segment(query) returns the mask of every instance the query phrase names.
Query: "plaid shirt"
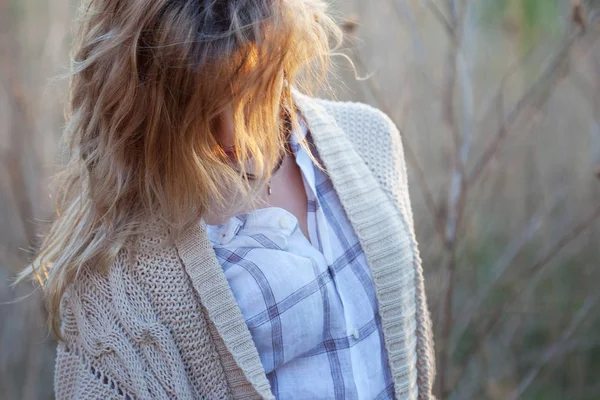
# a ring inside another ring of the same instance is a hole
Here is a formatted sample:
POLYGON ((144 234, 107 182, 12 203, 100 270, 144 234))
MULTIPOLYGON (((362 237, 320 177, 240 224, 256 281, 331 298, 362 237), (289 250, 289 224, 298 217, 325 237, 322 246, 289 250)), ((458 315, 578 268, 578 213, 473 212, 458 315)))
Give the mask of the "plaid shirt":
POLYGON ((309 240, 304 236, 295 217, 283 208, 271 207, 239 215, 218 226, 207 226, 207 231, 219 260, 251 333, 275 397, 279 399, 393 399, 393 387, 383 340, 374 287, 365 255, 328 176, 314 165, 308 154, 297 142, 308 133, 304 125, 302 130, 291 136, 290 145, 302 174, 308 200, 308 224, 309 240))

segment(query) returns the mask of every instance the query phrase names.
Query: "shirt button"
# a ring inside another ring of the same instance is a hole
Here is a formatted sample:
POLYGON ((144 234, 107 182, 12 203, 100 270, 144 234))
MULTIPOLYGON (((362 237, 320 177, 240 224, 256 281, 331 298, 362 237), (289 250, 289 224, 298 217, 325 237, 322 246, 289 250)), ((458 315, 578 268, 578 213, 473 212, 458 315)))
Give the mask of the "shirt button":
POLYGON ((288 229, 290 228, 292 224, 291 220, 288 216, 284 216, 279 220, 279 224, 281 229, 288 229))
POLYGON ((219 243, 221 244, 225 244, 227 241, 227 233, 224 231, 222 231, 220 235, 220 238, 219 243))
POLYGON ((359 333, 357 329, 355 329, 352 331, 352 335, 356 341, 357 340, 358 340, 360 336, 359 337, 359 333))

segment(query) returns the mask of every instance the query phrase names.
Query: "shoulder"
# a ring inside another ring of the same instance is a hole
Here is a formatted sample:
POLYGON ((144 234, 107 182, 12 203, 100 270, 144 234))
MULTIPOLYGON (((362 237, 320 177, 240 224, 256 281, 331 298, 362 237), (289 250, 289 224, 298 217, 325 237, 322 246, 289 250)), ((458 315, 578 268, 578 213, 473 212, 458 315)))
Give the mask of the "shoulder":
POLYGON ((334 119, 336 125, 350 140, 353 146, 372 171, 379 179, 384 188, 394 189, 390 186, 405 185, 406 169, 401 135, 396 125, 389 116, 382 111, 372 106, 357 102, 345 102, 317 99, 312 99, 315 103, 334 119))
POLYGON ((408 180, 401 135, 397 127, 390 117, 380 110, 367 104, 355 102, 343 102, 313 98, 303 95, 298 95, 299 100, 304 103, 304 108, 310 108, 326 115, 349 140, 349 142, 369 168, 383 190, 404 215, 412 227, 412 213, 408 191, 408 180))
POLYGON ((400 133, 391 118, 382 111, 372 106, 358 102, 335 101, 310 97, 303 95, 297 95, 301 101, 312 108, 320 110, 335 122, 337 126, 350 141, 359 154, 370 167, 380 169, 395 168, 404 164, 404 158, 400 133))
POLYGON ((399 136, 397 127, 390 117, 382 111, 370 105, 359 102, 327 100, 328 99, 314 98, 305 96, 305 100, 324 110, 329 116, 333 117, 336 123, 345 133, 353 138, 359 136, 368 137, 374 142, 390 140, 392 136, 399 136))
POLYGON ((352 130, 364 128, 374 129, 382 134, 390 134, 393 130, 397 131, 396 126, 389 116, 379 109, 367 104, 359 102, 329 100, 317 98, 311 98, 314 102, 324 108, 330 115, 334 117, 337 123, 352 130))

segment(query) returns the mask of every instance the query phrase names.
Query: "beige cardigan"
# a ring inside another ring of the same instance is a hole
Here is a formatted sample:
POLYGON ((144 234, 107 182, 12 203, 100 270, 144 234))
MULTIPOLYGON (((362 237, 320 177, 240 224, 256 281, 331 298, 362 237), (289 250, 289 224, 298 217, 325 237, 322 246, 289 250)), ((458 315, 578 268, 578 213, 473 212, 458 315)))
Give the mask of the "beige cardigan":
MULTIPOLYGON (((169 242, 167 232, 149 221, 147 232, 121 251, 108 273, 87 270, 82 272, 64 296, 61 311, 62 325, 65 341, 58 344, 55 377, 55 389, 57 399, 269 399, 273 397, 256 349, 238 306, 200 222, 173 244, 169 242)), ((309 127, 316 147, 364 250, 374 280, 385 341, 397 399, 430 399, 435 369, 430 319, 426 303, 421 265, 415 237, 400 135, 393 122, 382 113, 366 105, 313 99, 295 92, 295 101, 309 127)))

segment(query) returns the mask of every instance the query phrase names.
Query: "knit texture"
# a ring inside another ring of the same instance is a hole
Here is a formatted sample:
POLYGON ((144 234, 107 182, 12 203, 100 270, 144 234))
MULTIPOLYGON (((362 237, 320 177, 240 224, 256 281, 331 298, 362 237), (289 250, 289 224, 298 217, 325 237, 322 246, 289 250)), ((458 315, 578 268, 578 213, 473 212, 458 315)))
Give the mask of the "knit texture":
MULTIPOLYGON (((89 266, 83 269, 64 295, 61 307, 62 330, 65 341, 58 345, 55 376, 56 399, 166 399, 244 399, 273 398, 270 388, 251 336, 206 234, 200 222, 173 242, 166 229, 156 222, 148 221, 146 233, 130 241, 121 251, 108 272, 100 272, 89 266)), ((399 132, 389 118, 376 109, 357 103, 342 103, 316 99, 294 92, 295 101, 311 132, 315 146, 366 255, 375 285, 384 336, 397 399, 430 399, 435 369, 430 318, 426 304, 421 263, 414 234, 413 221, 407 187, 406 170, 399 132)))

